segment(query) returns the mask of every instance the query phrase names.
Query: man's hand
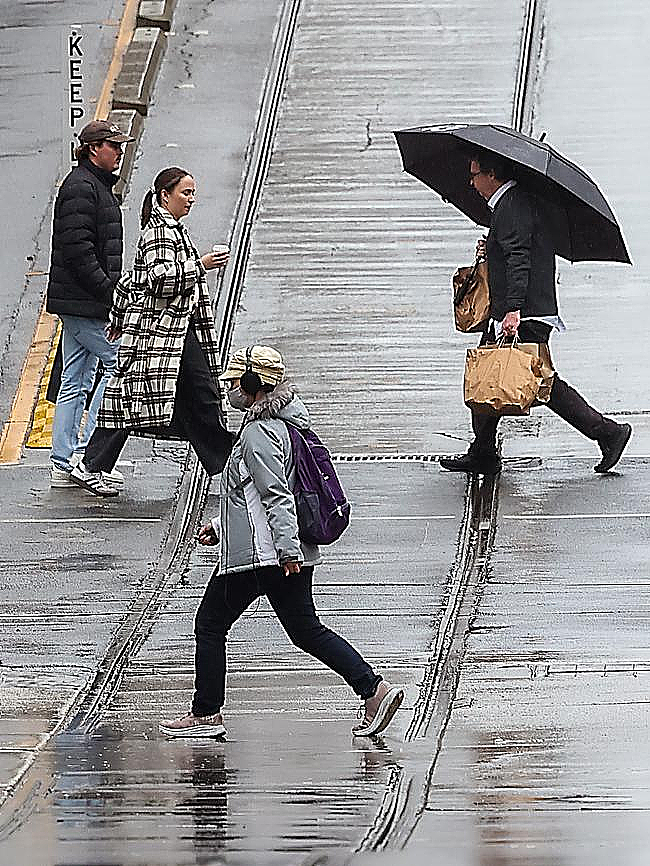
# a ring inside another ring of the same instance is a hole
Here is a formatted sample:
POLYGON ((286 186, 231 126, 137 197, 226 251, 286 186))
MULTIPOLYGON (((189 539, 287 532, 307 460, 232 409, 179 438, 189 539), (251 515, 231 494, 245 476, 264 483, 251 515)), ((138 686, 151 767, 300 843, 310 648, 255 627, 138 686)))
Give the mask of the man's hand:
POLYGON ((122 333, 120 329, 114 326, 109 324, 105 330, 106 337, 109 342, 114 342, 121 338, 122 333))
POLYGON ((301 569, 301 563, 299 562, 290 561, 283 564, 284 572, 285 576, 288 576, 290 574, 299 573, 301 569))
POLYGON ((476 258, 482 259, 486 258, 487 254, 486 245, 486 236, 484 236, 478 240, 476 247, 476 258))
POLYGON ((507 336, 514 336, 517 332, 521 319, 519 309, 508 313, 505 317, 502 324, 503 333, 507 336))
POLYGON ((210 546, 215 546, 218 542, 217 535, 212 524, 208 523, 200 528, 196 537, 199 544, 210 546))

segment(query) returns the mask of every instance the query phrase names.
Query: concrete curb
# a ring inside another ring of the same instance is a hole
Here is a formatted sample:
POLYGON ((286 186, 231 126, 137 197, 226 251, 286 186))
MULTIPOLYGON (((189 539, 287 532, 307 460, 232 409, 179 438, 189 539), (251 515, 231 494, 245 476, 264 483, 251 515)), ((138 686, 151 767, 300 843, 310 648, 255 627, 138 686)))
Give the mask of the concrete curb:
POLYGON ((124 56, 120 73, 116 78, 109 119, 135 140, 126 145, 119 178, 114 190, 117 196, 123 200, 127 191, 147 113, 158 72, 166 46, 166 34, 170 29, 177 0, 140 0, 135 28, 124 56))
POLYGON ((125 54, 121 70, 117 79, 112 101, 113 109, 138 111, 141 115, 146 116, 156 77, 166 45, 166 37, 161 29, 140 27, 135 30, 130 44, 125 54))
POLYGON ((174 12, 177 0, 141 0, 138 9, 136 27, 158 27, 165 32, 170 30, 174 12))
POLYGON ((136 139, 126 144, 120 170, 120 178, 114 188, 114 192, 118 198, 124 199, 134 165, 140 138, 144 127, 144 119, 142 114, 135 110, 111 110, 108 120, 112 123, 117 124, 124 133, 136 139))

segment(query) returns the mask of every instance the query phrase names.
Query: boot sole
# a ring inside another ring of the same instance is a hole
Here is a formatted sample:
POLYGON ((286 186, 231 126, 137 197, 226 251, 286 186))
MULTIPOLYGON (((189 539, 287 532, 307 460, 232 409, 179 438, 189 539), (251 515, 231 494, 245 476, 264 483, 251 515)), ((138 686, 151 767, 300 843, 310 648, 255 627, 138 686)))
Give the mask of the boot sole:
POLYGON ((388 726, 404 698, 404 693, 402 689, 393 686, 389 691, 384 698, 378 709, 377 713, 370 724, 364 728, 360 727, 352 730, 355 736, 372 736, 380 733, 388 726))
POLYGON ((159 731, 166 736, 174 739, 211 738, 224 737, 226 733, 225 725, 198 725, 183 729, 177 729, 166 726, 159 723, 159 731))
POLYGON ((463 472, 467 474, 497 475, 501 470, 501 463, 495 466, 483 467, 478 466, 470 467, 446 465, 440 460, 440 466, 443 470, 453 472, 463 472))

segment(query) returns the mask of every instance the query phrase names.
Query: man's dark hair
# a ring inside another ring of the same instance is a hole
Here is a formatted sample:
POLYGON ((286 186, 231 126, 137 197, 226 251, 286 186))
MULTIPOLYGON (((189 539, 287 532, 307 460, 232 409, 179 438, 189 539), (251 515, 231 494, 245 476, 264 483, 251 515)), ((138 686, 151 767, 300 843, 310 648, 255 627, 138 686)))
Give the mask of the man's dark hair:
POLYGON ((90 158, 90 143, 81 143, 74 149, 74 156, 78 163, 82 161, 90 158))
POLYGON ((514 173, 512 165, 510 161, 497 155, 486 152, 476 152, 471 155, 470 162, 473 160, 478 164, 482 172, 492 173, 496 179, 504 182, 514 179, 514 173))

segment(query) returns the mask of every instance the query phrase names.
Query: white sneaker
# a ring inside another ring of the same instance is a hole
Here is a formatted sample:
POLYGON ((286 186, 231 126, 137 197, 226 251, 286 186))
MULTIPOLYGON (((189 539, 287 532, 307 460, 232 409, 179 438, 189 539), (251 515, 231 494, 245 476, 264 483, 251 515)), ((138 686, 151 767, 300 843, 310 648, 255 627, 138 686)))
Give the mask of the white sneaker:
POLYGON ((117 488, 104 482, 102 472, 92 472, 87 469, 81 460, 70 474, 70 478, 73 483, 87 490, 97 496, 104 497, 112 497, 117 496, 119 492, 117 488))
POLYGON ((109 486, 113 487, 118 490, 123 490, 125 481, 124 476, 118 469, 114 469, 110 472, 102 471, 101 475, 104 482, 109 486))
POLYGON ((387 727, 404 699, 404 690, 400 687, 391 686, 386 682, 381 680, 374 695, 365 701, 360 710, 360 717, 364 716, 361 724, 353 728, 353 735, 358 736, 370 736, 378 734, 387 727))
POLYGON ((55 466, 52 466, 50 472, 50 488, 64 488, 75 487, 74 483, 70 477, 72 472, 61 469, 55 466))
POLYGON ((190 713, 176 719, 163 720, 159 725, 159 731, 168 737, 189 739, 193 738, 218 737, 225 737, 226 731, 220 712, 209 716, 197 717, 190 713))

